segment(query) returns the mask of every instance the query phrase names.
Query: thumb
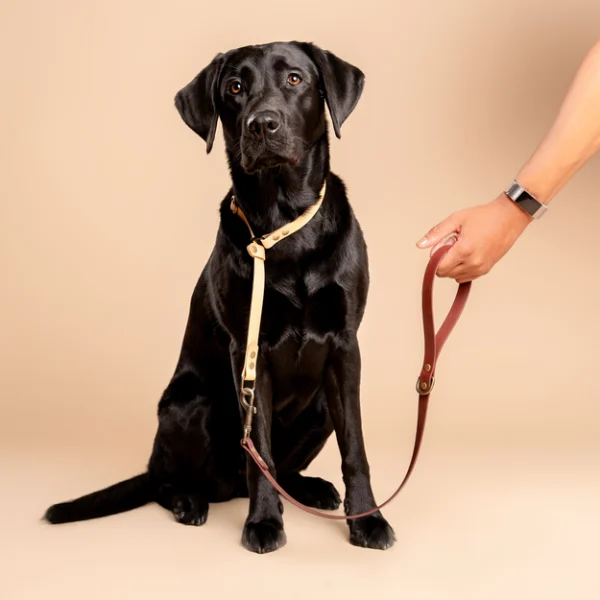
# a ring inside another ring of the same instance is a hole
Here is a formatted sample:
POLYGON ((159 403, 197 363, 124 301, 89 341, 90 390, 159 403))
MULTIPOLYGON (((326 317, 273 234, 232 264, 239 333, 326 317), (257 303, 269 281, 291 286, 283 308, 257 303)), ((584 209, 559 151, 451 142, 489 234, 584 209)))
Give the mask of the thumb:
POLYGON ((454 233, 458 233, 460 228, 460 224, 454 215, 452 215, 428 231, 426 235, 416 243, 419 248, 431 248, 449 236, 454 233))

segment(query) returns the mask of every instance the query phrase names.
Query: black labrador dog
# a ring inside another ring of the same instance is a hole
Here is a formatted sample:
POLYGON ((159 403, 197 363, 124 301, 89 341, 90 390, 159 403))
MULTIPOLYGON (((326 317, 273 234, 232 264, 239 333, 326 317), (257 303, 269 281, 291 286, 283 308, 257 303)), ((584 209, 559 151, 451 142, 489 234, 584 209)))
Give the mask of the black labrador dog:
MULTIPOLYGON (((358 68, 310 43, 290 42, 243 47, 216 56, 174 99, 183 121, 204 140, 210 153, 219 118, 222 122, 232 185, 222 202, 216 243, 192 295, 189 317, 176 370, 158 406, 158 427, 147 472, 97 492, 48 508, 45 518, 53 524, 95 518, 129 510, 154 501, 170 511, 181 524, 200 525, 206 521, 210 503, 249 496, 249 510, 242 537, 244 547, 259 554, 275 550, 285 543, 281 498, 240 447, 243 412, 238 401, 240 377, 244 358, 252 280, 252 260, 246 250, 250 235, 244 222, 229 209, 233 194, 257 235, 264 235, 295 219, 316 200, 325 181, 326 191, 321 208, 305 227, 269 250, 256 386, 257 412, 252 440, 285 490, 310 507, 336 510, 342 501, 334 486, 323 479, 301 475, 335 431, 340 451, 345 489, 344 514, 359 513, 376 507, 362 434, 359 395, 361 364, 357 332, 364 313, 369 284, 366 244, 340 178, 330 171, 326 105, 337 137, 363 92, 364 74, 358 68)), ((351 544, 384 550, 394 544, 394 531, 379 512, 371 516, 348 521, 351 544)))

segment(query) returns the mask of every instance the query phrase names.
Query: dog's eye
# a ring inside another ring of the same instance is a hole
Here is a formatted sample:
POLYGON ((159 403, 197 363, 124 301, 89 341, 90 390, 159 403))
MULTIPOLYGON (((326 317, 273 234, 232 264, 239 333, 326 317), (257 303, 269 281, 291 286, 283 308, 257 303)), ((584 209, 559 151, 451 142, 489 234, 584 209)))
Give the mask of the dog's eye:
POLYGON ((231 84, 230 89, 231 93, 235 94, 239 94, 242 88, 242 86, 240 82, 238 81, 236 81, 231 84))
POLYGON ((293 73, 288 76, 288 83, 293 86, 299 85, 298 84, 302 81, 301 77, 297 74, 293 73))

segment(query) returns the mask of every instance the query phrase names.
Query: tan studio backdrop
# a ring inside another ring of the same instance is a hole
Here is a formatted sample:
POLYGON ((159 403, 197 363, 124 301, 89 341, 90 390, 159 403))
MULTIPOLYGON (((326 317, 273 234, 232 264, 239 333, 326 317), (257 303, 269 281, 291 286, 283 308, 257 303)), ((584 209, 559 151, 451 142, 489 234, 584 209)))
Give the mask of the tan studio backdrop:
MULTIPOLYGON (((344 180, 369 245, 372 287, 362 331, 364 428, 376 496, 382 501, 403 475, 412 445, 416 407, 414 386, 421 359, 420 285, 428 254, 414 248, 417 238, 452 211, 490 200, 507 185, 548 128, 581 59, 600 34, 600 3, 596 0, 432 0, 428 2, 270 1, 151 1, 3 0, 0 4, 0 129, 0 273, 0 596, 3 600, 205 598, 338 598, 477 599, 598 599, 600 592, 597 564, 600 533, 600 432, 598 234, 600 223, 600 163, 593 159, 559 195, 545 219, 534 225, 490 275, 475 283, 467 309, 441 359, 422 456, 409 487, 385 512, 398 536, 396 547, 384 553, 350 547, 345 524, 323 522, 286 505, 287 547, 261 558, 245 551, 239 542, 248 501, 213 506, 204 528, 182 527, 156 505, 97 521, 54 527, 40 521, 46 507, 136 474, 145 467, 155 430, 157 402, 175 367, 193 286, 210 253, 218 224, 217 206, 229 184, 220 127, 212 155, 181 121, 173 105, 173 95, 219 52, 247 44, 294 39, 314 42, 360 67, 368 75, 364 95, 343 129, 342 141, 332 139, 332 167, 344 180)), ((341 484, 338 450, 333 439, 309 471, 341 484)), ((436 307, 443 312, 456 289, 452 281, 438 281, 436 307)))

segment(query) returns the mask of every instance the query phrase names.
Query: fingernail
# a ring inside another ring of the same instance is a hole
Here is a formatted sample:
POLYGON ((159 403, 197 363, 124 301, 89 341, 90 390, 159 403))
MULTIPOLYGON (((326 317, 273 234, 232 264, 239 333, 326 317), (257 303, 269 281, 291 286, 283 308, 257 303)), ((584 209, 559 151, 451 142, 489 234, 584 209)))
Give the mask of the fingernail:
POLYGON ((454 236, 450 236, 450 237, 444 240, 442 245, 448 245, 452 246, 453 245, 457 242, 457 238, 454 236))
POLYGON ((416 244, 421 247, 422 247, 426 245, 428 241, 429 240, 425 237, 424 237, 416 244))

